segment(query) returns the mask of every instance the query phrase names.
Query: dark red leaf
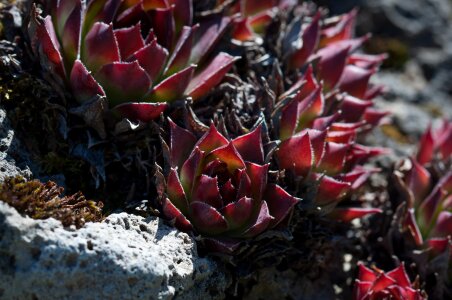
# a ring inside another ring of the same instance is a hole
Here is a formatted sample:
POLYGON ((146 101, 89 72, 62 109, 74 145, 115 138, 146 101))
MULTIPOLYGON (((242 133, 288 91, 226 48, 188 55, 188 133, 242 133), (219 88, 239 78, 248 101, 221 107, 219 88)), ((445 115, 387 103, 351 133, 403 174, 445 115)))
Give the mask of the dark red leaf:
POLYGON ((303 134, 299 134, 293 137, 282 142, 277 153, 278 160, 282 169, 293 170, 297 176, 306 176, 309 172, 313 164, 314 155, 308 132, 303 134))
POLYGON ((174 221, 175 222, 175 226, 180 230, 184 232, 189 232, 193 230, 193 228, 189 220, 181 213, 179 209, 174 206, 169 199, 166 198, 163 202, 162 206, 163 214, 168 218, 174 221))
POLYGON ((252 224, 242 235, 244 237, 250 238, 256 236, 266 230, 274 219, 269 213, 269 210, 266 201, 262 201, 260 207, 259 212, 256 219, 252 224))
POLYGON ((151 80, 143 68, 142 69, 136 61, 132 63, 118 62, 104 65, 94 76, 103 88, 107 96, 109 102, 112 107, 121 104, 142 99, 149 89, 151 85, 151 80))
POLYGON ((264 162, 264 154, 261 135, 261 125, 260 125, 249 133, 238 137, 232 141, 234 146, 240 154, 242 158, 246 161, 261 164, 264 162))
POLYGON ((135 102, 128 103, 124 103, 119 105, 114 108, 121 116, 134 121, 140 121, 146 123, 156 119, 163 113, 168 106, 166 103, 157 103, 135 102))
POLYGON ((212 151, 216 149, 224 146, 228 144, 229 142, 217 129, 213 123, 212 123, 209 129, 201 138, 197 143, 196 146, 198 146, 201 150, 207 152, 205 153, 209 153, 212 151))
POLYGON ((268 184, 265 191, 264 198, 267 202, 270 214, 274 217, 270 226, 273 227, 277 226, 279 223, 286 219, 291 212, 294 206, 302 200, 292 196, 279 186, 274 184, 268 184))
POLYGON ((239 200, 235 202, 230 203, 223 208, 222 212, 227 221, 229 225, 231 230, 237 229, 243 226, 248 222, 250 222, 250 219, 254 210, 255 204, 255 200, 250 198, 244 197, 239 200))
POLYGON ((220 83, 224 76, 229 70, 233 64, 240 57, 234 57, 226 53, 220 52, 210 63, 210 64, 194 77, 190 83, 187 89, 187 95, 191 96, 195 100, 199 99, 211 91, 211 89, 220 83))
POLYGON ((137 22, 134 26, 126 28, 116 29, 114 32, 117 42, 122 60, 126 60, 132 55, 139 50, 145 46, 143 38, 141 34, 141 24, 137 22))
POLYGON ((350 222, 355 219, 360 218, 362 218, 370 214, 381 213, 382 213, 382 209, 372 208, 356 208, 352 207, 350 208, 335 208, 331 214, 329 214, 329 216, 337 220, 344 222, 350 222))
POLYGON ((92 99, 97 95, 105 96, 105 94, 102 88, 88 71, 80 60, 76 60, 73 66, 70 77, 70 84, 75 97, 79 103, 82 103, 92 99))
POLYGON ((166 61, 168 55, 168 51, 162 47, 154 40, 148 45, 132 54, 126 61, 132 61, 137 60, 142 68, 147 72, 152 81, 155 81, 163 71, 166 61))
POLYGON ((150 97, 151 100, 159 102, 171 102, 182 98, 187 93, 185 92, 193 76, 195 66, 193 65, 178 72, 167 78, 154 87, 150 97))
POLYGON ((196 143, 196 139, 194 135, 189 131, 178 126, 170 119, 168 119, 170 127, 170 145, 171 167, 181 167, 182 165, 189 156, 193 149, 196 143))
POLYGON ((103 66, 107 64, 120 61, 120 54, 114 33, 112 24, 108 25, 100 22, 95 22, 87 34, 85 40, 84 47, 82 48, 81 59, 90 71, 95 72, 103 66))
POLYGON ((201 233, 208 235, 217 235, 223 233, 229 229, 228 223, 224 217, 220 213, 220 212, 213 207, 205 203, 196 201, 190 204, 192 220, 192 222, 196 229, 201 233))
POLYGON ((220 193, 218 185, 218 181, 216 177, 214 178, 210 177, 206 175, 202 174, 198 180, 194 189, 191 201, 197 201, 209 204, 211 206, 217 209, 219 209, 223 206, 223 202, 220 193))
POLYGON ((187 198, 177 173, 177 169, 171 168, 170 172, 167 179, 167 193, 168 197, 171 201, 184 215, 188 214, 189 210, 187 198))

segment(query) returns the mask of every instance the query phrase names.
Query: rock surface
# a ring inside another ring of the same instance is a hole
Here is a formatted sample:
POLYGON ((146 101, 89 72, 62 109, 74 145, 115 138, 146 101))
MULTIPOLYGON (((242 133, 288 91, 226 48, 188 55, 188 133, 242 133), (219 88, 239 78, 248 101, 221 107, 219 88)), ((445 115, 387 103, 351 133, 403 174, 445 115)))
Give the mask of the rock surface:
POLYGON ((166 225, 158 218, 145 218, 124 213, 110 215, 103 223, 89 223, 79 230, 63 228, 59 221, 52 219, 38 221, 19 215, 17 211, 4 203, 0 202, 0 299, 174 299, 209 299, 224 298, 224 292, 229 284, 229 278, 222 270, 219 264, 210 259, 198 257, 195 242, 188 235, 166 225))
POLYGON ((28 166, 20 161, 16 161, 16 159, 23 160, 25 154, 21 148, 17 139, 15 138, 13 129, 11 127, 9 121, 6 116, 6 112, 2 109, 0 109, 0 182, 7 176, 14 176, 19 175, 28 176, 31 174, 28 166))

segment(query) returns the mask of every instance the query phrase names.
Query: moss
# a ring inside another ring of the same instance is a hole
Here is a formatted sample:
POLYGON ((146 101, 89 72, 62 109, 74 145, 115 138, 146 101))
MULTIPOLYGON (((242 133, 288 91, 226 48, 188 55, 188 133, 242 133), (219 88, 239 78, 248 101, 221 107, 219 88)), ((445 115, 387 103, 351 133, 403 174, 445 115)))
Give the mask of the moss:
POLYGON ((70 196, 61 196, 64 190, 63 188, 50 181, 44 184, 37 180, 28 181, 19 176, 6 178, 4 182, 0 185, 0 201, 3 201, 15 208, 21 213, 29 216, 34 219, 41 219, 54 218, 62 222, 63 226, 67 227, 73 225, 80 229, 86 222, 98 222, 102 220, 102 202, 96 202, 85 199, 81 192, 75 194, 70 196))

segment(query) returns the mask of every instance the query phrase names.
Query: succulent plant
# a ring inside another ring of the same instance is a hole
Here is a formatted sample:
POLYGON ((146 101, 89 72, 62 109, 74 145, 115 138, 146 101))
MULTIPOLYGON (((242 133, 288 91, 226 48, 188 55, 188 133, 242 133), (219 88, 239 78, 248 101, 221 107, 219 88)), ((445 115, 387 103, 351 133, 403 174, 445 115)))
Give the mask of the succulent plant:
POLYGON ((355 283, 353 298, 355 300, 378 300, 389 299, 412 300, 419 300, 426 299, 425 295, 413 284, 410 281, 403 264, 388 272, 385 272, 376 268, 373 270, 366 267, 361 263, 359 266, 359 273, 358 278, 355 283))
MULTIPOLYGON (((279 96, 279 101, 274 117, 274 122, 278 127, 281 142, 277 155, 280 166, 305 180, 312 179, 319 182, 316 204, 320 206, 333 207, 349 192, 355 191, 365 183, 367 178, 378 169, 366 169, 360 166, 370 158, 387 152, 385 148, 361 146, 356 142, 360 133, 364 133, 378 125, 387 113, 373 108, 372 98, 382 91, 381 87, 370 86, 369 80, 385 57, 384 55, 375 55, 353 54, 366 38, 352 39, 355 12, 353 11, 332 22, 326 21, 326 28, 320 28, 320 13, 316 14, 311 23, 301 32, 302 47, 293 52, 289 57, 290 67, 300 68, 314 60, 314 66, 308 66, 305 72, 293 86, 279 96)), ((340 208, 334 214, 337 218, 347 221, 381 210, 372 208, 340 208)))
POLYGON ((452 173, 451 169, 452 163, 452 122, 444 120, 442 126, 437 129, 428 128, 421 138, 416 157, 399 162, 394 175, 402 196, 406 199, 407 207, 404 226, 411 234, 418 247, 426 244, 438 252, 442 252, 446 249, 448 244, 452 246, 450 239, 452 232, 452 173))
POLYGON ((199 24, 193 25, 192 0, 147 1, 141 0, 92 0, 87 2, 80 0, 51 0, 47 2, 46 9, 50 14, 44 18, 40 17, 34 5, 28 30, 33 50, 40 58, 42 67, 54 75, 57 81, 70 87, 78 102, 85 103, 97 96, 105 96, 108 101, 108 106, 121 116, 145 122, 156 118, 166 108, 168 103, 188 96, 196 100, 205 95, 221 81, 236 59, 230 55, 222 52, 209 61, 205 60, 229 24, 230 19, 217 16, 207 19, 199 24))
POLYGON ((180 230, 187 231, 194 231, 205 237, 206 244, 214 251, 230 253, 237 249, 241 241, 254 237, 269 229, 274 228, 285 223, 290 216, 292 209, 300 200, 290 195, 279 186, 268 181, 269 164, 264 163, 264 153, 261 136, 261 126, 257 127, 249 133, 230 140, 223 136, 214 125, 197 141, 193 134, 170 121, 171 132, 170 145, 171 170, 167 178, 167 186, 166 197, 163 202, 163 212, 168 218, 172 219, 180 230))

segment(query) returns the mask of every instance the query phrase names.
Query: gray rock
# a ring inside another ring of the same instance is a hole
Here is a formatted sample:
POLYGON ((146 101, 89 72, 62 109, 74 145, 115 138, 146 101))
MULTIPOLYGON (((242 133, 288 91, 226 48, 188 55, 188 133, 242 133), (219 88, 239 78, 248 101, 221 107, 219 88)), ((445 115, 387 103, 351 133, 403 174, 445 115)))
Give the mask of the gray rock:
POLYGON ((18 141, 15 137, 14 132, 7 118, 6 113, 3 109, 0 109, 0 181, 3 181, 4 178, 8 176, 15 176, 17 175, 30 176, 31 173, 27 165, 16 161, 16 158, 19 158, 19 160, 23 160, 24 152, 21 148, 18 141))
POLYGON ((0 201, 0 299, 184 299, 209 299, 224 298, 224 292, 229 284, 229 278, 219 264, 209 258, 198 258, 195 241, 186 234, 166 225, 158 218, 145 218, 124 213, 110 215, 103 223, 89 223, 79 230, 63 228, 59 221, 53 219, 43 220, 35 220, 19 215, 16 210, 0 201))

